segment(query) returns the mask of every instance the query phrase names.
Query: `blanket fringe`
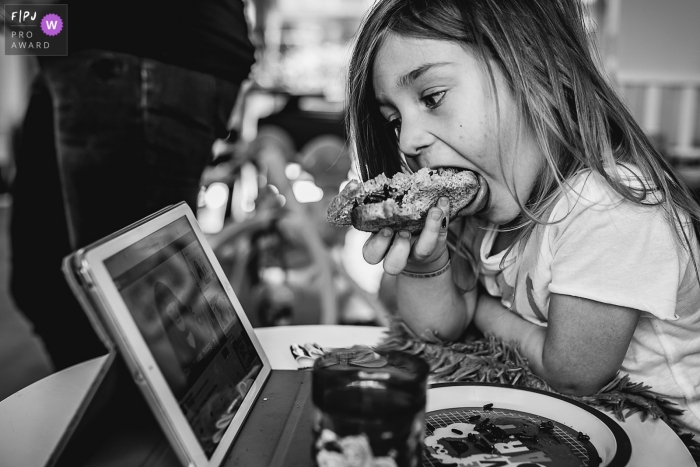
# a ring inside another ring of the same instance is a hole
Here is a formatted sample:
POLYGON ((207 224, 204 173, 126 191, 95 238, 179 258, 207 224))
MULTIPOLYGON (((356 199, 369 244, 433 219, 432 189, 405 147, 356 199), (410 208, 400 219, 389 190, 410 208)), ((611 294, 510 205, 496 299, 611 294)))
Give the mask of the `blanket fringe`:
MULTIPOLYGON (((560 394, 530 370, 527 360, 521 355, 516 345, 501 341, 493 336, 488 336, 475 340, 459 342, 444 342, 434 335, 424 335, 419 337, 401 320, 393 319, 386 337, 374 350, 381 351, 399 350, 422 357, 431 365, 431 382, 477 382, 506 384, 519 387, 532 388, 560 394)), ((622 422, 632 414, 640 412, 642 421, 649 417, 663 420, 675 431, 687 446, 697 465, 700 466, 700 445, 690 433, 682 433, 676 419, 683 411, 675 407, 676 404, 651 390, 650 386, 631 381, 628 375, 618 376, 594 395, 579 397, 566 394, 565 396, 583 403, 610 411, 622 422)))

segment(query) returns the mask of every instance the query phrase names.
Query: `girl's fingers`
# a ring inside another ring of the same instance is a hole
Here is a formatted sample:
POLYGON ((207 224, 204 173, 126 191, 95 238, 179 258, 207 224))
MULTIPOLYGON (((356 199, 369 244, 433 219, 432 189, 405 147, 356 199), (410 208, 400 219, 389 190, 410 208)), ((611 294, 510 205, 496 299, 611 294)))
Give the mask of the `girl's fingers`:
POLYGON ((449 221, 449 200, 445 197, 440 198, 436 207, 431 208, 428 214, 424 228, 419 237, 413 241, 413 248, 410 233, 402 230, 396 234, 389 228, 384 228, 378 232, 371 235, 363 247, 363 257, 369 264, 377 264, 383 260, 383 268, 389 275, 398 275, 405 268, 410 254, 411 259, 419 262, 435 260, 443 254, 446 240, 449 221))
POLYGON ((384 228, 378 232, 372 234, 363 247, 363 256, 366 261, 371 264, 377 264, 383 260, 383 267, 386 272, 391 275, 398 275, 405 268, 411 248, 411 237, 410 233, 401 230, 396 236, 390 228, 384 228))
POLYGON ((392 275, 397 275, 401 273, 405 267, 411 250, 411 234, 405 231, 401 231, 395 236, 394 240, 384 258, 383 267, 387 274, 392 275))
POLYGON ((386 227, 379 231, 380 232, 373 233, 365 243, 363 247, 363 256, 366 262, 370 264, 377 264, 383 260, 390 247, 394 236, 392 229, 386 227))
POLYGON ((436 255, 441 246, 445 243, 447 235, 447 229, 449 222, 449 200, 444 197, 440 198, 436 207, 431 208, 427 217, 425 226, 414 246, 412 259, 419 261, 431 260, 431 257, 436 255))

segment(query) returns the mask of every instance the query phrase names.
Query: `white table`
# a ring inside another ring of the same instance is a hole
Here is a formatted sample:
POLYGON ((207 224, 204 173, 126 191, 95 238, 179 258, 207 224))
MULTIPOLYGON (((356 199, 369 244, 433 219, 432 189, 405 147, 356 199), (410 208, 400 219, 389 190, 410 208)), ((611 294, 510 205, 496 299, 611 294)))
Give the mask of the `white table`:
MULTIPOLYGON (((45 464, 68 424, 70 417, 76 410, 107 357, 99 357, 48 376, 0 402, 0 466, 40 466, 45 464)), ((289 350, 290 344, 316 343, 324 348, 347 347, 357 344, 373 345, 382 339, 385 328, 354 326, 313 325, 309 326, 291 326, 256 329, 256 333, 274 369, 295 369, 297 365, 289 350)), ((648 420, 642 423, 637 414, 621 424, 632 441, 632 457, 629 465, 636 467, 655 467, 666 465, 677 467, 695 467, 694 462, 680 440, 663 422, 648 420)), ((431 398, 429 390, 428 399, 428 410, 430 410, 431 398)))
MULTIPOLYGON (((46 463, 69 423, 71 415, 76 411, 106 360, 104 355, 53 374, 19 391, 0 402, 0 466, 41 466, 46 463)), ((273 369, 296 369, 297 365, 289 350, 290 343, 316 342, 319 346, 332 347, 351 346, 355 344, 374 344, 380 341, 385 328, 363 326, 291 326, 255 329, 273 369)))

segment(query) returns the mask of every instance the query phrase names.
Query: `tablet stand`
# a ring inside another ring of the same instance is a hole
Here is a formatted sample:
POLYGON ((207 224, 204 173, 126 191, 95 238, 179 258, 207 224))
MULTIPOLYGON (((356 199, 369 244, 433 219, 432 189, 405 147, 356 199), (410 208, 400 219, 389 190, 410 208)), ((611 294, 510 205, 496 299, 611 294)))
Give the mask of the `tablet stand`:
POLYGON ((47 465, 57 467, 73 467, 85 465, 120 465, 115 463, 119 458, 121 465, 149 465, 145 462, 157 446, 167 442, 143 397, 133 381, 123 360, 116 352, 111 352, 108 356, 61 440, 51 457, 47 465), (129 438, 135 438, 139 441, 134 444, 129 438))
MULTIPOLYGON (((108 356, 84 400, 47 464, 52 467, 109 466, 178 467, 182 466, 119 354, 112 352, 108 356)), ((274 370, 270 376, 246 420, 222 466, 312 466, 312 420, 311 375, 310 371, 274 370)))

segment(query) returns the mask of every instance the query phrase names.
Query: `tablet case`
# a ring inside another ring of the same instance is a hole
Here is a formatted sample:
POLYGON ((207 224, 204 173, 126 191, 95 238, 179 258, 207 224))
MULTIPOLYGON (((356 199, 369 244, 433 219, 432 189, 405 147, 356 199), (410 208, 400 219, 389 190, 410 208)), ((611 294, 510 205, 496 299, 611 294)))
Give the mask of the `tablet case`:
MULTIPOLYGON (((92 465, 101 466, 181 466, 128 368, 105 329, 95 309, 96 305, 86 291, 87 279, 81 272, 74 256, 70 255, 63 260, 64 275, 109 353, 85 397, 47 463, 49 467, 92 465)), ((273 370, 222 465, 227 466, 309 466, 312 461, 312 428, 311 373, 307 370, 273 370)), ((156 217, 171 208, 166 208, 99 241, 103 243, 156 217)))
MULTIPOLYGON (((100 466, 176 467, 181 465, 148 406, 133 382, 124 363, 119 355, 113 355, 106 364, 106 370, 103 379, 94 385, 96 389, 90 401, 86 401, 81 414, 76 414, 76 421, 67 433, 61 450, 49 464, 57 467, 100 466)), ((302 467, 313 465, 312 456, 313 433, 312 428, 313 403, 311 397, 311 373, 307 370, 274 370, 270 376, 222 465, 229 467, 239 466, 302 467)))

